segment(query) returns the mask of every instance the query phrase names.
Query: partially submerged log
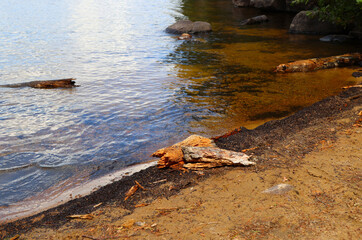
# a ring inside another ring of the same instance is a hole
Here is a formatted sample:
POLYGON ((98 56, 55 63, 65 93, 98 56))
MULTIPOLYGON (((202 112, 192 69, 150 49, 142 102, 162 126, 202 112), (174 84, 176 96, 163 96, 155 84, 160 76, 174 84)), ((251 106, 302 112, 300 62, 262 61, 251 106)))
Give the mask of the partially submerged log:
POLYGON ((251 157, 244 153, 231 151, 223 149, 211 147, 182 147, 182 151, 184 156, 185 163, 183 167, 194 170, 208 168, 226 166, 238 166, 242 165, 244 166, 255 165, 255 163, 248 160, 251 157))
POLYGON ((69 78, 65 79, 50 80, 38 81, 34 81, 21 83, 15 84, 0 85, 0 87, 17 88, 25 87, 40 88, 50 89, 51 88, 70 88, 77 87, 80 85, 75 85, 75 78, 69 78))
POLYGON ((331 68, 351 66, 360 64, 362 61, 362 53, 353 53, 351 54, 346 54, 342 55, 323 58, 315 58, 304 60, 297 61, 278 65, 274 71, 274 72, 281 73, 304 72, 312 71, 331 68))

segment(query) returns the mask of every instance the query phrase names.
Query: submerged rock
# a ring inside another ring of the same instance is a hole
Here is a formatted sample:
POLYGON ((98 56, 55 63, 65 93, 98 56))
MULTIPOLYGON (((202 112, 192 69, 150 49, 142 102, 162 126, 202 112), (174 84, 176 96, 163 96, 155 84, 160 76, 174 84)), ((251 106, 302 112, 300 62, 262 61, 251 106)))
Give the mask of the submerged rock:
POLYGON ((241 23, 241 25, 245 25, 258 24, 264 22, 269 21, 269 20, 266 15, 261 15, 259 16, 258 16, 244 20, 241 23))
POLYGON ((352 39, 352 37, 347 35, 329 35, 325 36, 321 38, 320 37, 320 41, 327 42, 336 42, 341 43, 346 42, 352 39))
POLYGON ((193 22, 189 20, 181 20, 173 24, 166 28, 166 32, 175 34, 190 33, 199 33, 208 32, 212 31, 211 24, 206 22, 199 21, 193 22))
POLYGON ((290 26, 289 31, 290 33, 309 34, 323 34, 338 33, 342 33, 344 32, 343 28, 334 24, 327 22, 323 22, 319 20, 315 13, 310 14, 306 11, 300 11, 294 18, 290 26))
POLYGON ((354 72, 353 71, 352 76, 356 78, 362 77, 362 71, 358 71, 360 72, 354 72))

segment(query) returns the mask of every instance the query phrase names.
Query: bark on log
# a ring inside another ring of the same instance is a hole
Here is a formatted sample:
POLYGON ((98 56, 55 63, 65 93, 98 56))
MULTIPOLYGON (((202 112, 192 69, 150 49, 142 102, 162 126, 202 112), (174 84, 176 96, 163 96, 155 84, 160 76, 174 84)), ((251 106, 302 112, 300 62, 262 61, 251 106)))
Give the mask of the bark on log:
POLYGON ((245 165, 243 166, 255 165, 255 163, 247 160, 251 157, 244 153, 231 151, 223 149, 210 147, 182 147, 182 151, 184 156, 185 164, 183 165, 185 168, 194 169, 215 167, 224 166, 228 166, 245 165))
POLYGON ((27 82, 15 84, 0 85, 0 87, 17 88, 25 87, 40 88, 50 89, 51 88, 70 88, 77 87, 80 85, 75 85, 75 78, 69 78, 65 79, 52 80, 36 81, 27 82))
POLYGON ((323 58, 315 58, 306 60, 302 60, 278 65, 274 71, 274 72, 281 73, 304 72, 312 71, 331 68, 351 66, 360 64, 362 61, 362 53, 353 53, 351 54, 346 54, 342 55, 323 58))

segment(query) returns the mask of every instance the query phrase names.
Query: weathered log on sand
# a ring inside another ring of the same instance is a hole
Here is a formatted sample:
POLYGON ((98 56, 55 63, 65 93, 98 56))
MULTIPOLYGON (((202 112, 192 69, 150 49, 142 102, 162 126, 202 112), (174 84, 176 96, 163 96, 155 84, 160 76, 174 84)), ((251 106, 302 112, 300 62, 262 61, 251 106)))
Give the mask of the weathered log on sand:
POLYGON ((182 147, 182 151, 184 156, 185 164, 182 166, 189 169, 212 168, 212 167, 229 166, 235 166, 242 165, 244 166, 255 165, 255 163, 247 160, 251 157, 244 153, 231 151, 223 149, 211 147, 182 147))
POLYGON ((51 80, 38 81, 34 81, 22 83, 14 84, 0 85, 0 87, 17 88, 25 87, 40 88, 50 89, 51 88, 70 88, 77 87, 80 85, 75 85, 75 78, 69 78, 65 79, 51 80))
POLYGON ((151 155, 154 157, 159 157, 160 159, 158 162, 158 166, 159 168, 163 168, 170 167, 178 169, 182 168, 183 163, 184 165, 183 154, 181 148, 185 146, 204 147, 216 147, 216 146, 213 140, 200 136, 196 135, 192 135, 187 138, 181 142, 175 144, 169 147, 163 148, 158 150, 154 153, 151 155))
POLYGON ((274 71, 275 72, 280 73, 303 72, 313 71, 323 69, 351 66, 360 64, 362 61, 362 53, 353 53, 351 54, 346 54, 342 55, 323 58, 315 58, 306 60, 302 60, 278 65, 274 71))

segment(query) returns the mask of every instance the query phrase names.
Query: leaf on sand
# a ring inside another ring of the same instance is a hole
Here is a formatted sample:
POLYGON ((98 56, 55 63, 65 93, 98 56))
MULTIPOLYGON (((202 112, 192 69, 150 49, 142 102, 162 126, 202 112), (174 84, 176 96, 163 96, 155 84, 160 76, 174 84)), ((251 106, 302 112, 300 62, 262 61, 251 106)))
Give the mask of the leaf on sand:
POLYGON ((124 228, 130 228, 135 224, 135 220, 134 219, 130 219, 126 221, 122 224, 123 229, 124 228))
POLYGON ((135 208, 147 206, 150 204, 147 203, 143 203, 135 205, 135 208))

